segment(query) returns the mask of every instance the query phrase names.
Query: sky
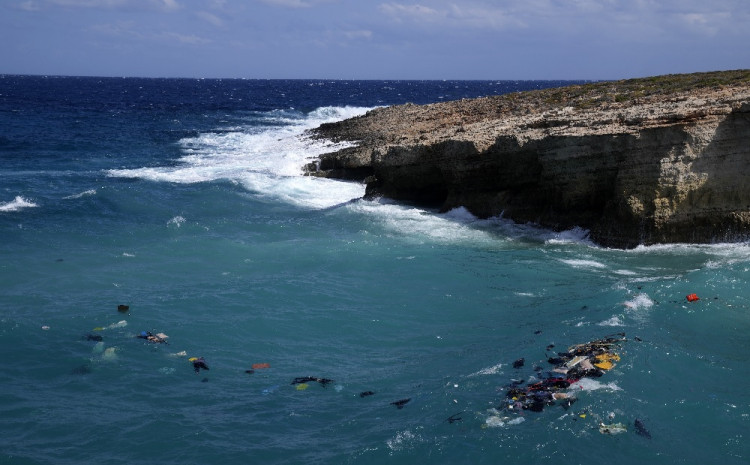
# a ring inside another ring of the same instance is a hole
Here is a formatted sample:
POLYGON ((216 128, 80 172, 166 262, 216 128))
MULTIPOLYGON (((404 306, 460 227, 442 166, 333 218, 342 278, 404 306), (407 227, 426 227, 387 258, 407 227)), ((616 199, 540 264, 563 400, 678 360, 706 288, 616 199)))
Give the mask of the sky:
POLYGON ((292 0, 0 0, 0 74, 221 78, 414 79, 621 79, 666 74, 750 68, 750 0, 292 0))

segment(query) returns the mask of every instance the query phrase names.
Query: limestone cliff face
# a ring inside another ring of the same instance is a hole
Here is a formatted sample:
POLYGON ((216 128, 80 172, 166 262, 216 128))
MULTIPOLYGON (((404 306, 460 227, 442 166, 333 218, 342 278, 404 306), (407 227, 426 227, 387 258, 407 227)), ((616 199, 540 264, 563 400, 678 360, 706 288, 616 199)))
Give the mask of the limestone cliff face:
POLYGON ((605 246, 632 247, 641 244, 685 242, 696 243, 743 240, 750 237, 750 83, 740 82, 644 95, 636 90, 617 99, 622 87, 606 84, 569 90, 577 98, 559 98, 559 94, 540 92, 419 106, 409 105, 377 109, 361 117, 319 127, 312 135, 339 141, 356 141, 356 146, 323 156, 308 168, 311 174, 354 179, 368 179, 367 195, 378 195, 450 209, 462 205, 479 217, 502 215, 518 222, 530 222, 558 230, 579 226, 591 230, 591 239, 605 246))

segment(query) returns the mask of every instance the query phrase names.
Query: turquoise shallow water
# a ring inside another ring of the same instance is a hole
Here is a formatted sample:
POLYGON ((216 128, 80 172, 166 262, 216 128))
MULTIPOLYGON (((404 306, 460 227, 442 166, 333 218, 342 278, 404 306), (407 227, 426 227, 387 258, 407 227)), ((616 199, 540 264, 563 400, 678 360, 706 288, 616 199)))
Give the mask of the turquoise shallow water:
MULTIPOLYGON (((386 201, 361 201, 361 185, 304 178, 297 171, 306 158, 325 149, 299 137, 305 127, 358 113, 379 103, 376 89, 349 108, 326 93, 305 110, 290 109, 285 101, 254 109, 214 103, 186 103, 176 96, 161 103, 151 91, 138 99, 160 105, 133 105, 102 97, 92 103, 61 99, 53 107, 10 99, 6 80, 2 118, 7 130, 0 144, 0 287, 0 346, 4 362, 0 417, 0 464, 129 463, 140 459, 168 464, 313 463, 538 463, 561 460, 570 463, 746 463, 750 454, 747 438, 750 410, 746 354, 750 348, 747 291, 750 249, 747 244, 679 245, 621 251, 598 248, 586 241, 584 231, 553 233, 496 219, 479 221, 460 210, 443 214, 386 201), (601 377, 573 389, 579 400, 567 410, 558 404, 539 412, 509 413, 500 408, 511 379, 533 382, 556 349, 622 332, 621 362, 601 377), (136 337, 141 331, 166 332, 169 344, 154 345, 136 337), (602 435, 598 423, 625 423, 627 434, 602 435), (290 382, 304 375, 334 380, 325 385, 309 381, 305 390, 290 382), (187 358, 203 356, 211 370, 195 373, 187 358), (651 440, 635 433, 636 417, 650 430, 651 440), (696 292, 702 299, 689 304, 684 296, 696 292), (522 356, 527 363, 516 370, 511 364, 522 356), (411 398, 401 410, 390 403, 411 398), (257 362, 271 366, 246 373, 257 362), (102 336, 100 343, 85 338, 90 334, 102 336)), ((234 90, 234 96, 277 92, 276 87, 234 90)), ((299 81, 283 93, 312 99, 299 81)), ((175 83, 147 81, 154 89, 175 83)))

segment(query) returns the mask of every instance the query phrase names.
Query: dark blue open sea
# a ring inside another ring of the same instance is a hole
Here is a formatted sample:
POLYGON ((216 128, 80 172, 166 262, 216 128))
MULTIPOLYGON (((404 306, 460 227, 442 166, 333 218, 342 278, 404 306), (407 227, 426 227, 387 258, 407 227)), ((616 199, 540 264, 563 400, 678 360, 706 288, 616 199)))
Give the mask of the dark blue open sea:
POLYGON ((612 250, 592 245, 581 230, 556 233, 499 219, 478 220, 460 208, 445 214, 385 200, 363 201, 361 184, 303 177, 300 168, 312 157, 337 147, 304 137, 305 130, 326 122, 362 114, 372 107, 409 102, 426 103, 561 85, 565 82, 450 81, 191 80, 0 76, 0 463, 5 464, 457 464, 750 464, 750 286, 749 244, 678 245, 612 250), (509 409, 508 390, 513 382, 525 388, 549 376, 549 358, 573 345, 620 334, 619 362, 599 378, 586 378, 568 387, 575 403, 549 405, 541 411, 509 409), (142 331, 168 336, 166 345, 138 338, 142 331), (203 357, 208 370, 194 371, 194 357, 203 357), (610 425, 610 434, 600 432, 600 424, 610 425))

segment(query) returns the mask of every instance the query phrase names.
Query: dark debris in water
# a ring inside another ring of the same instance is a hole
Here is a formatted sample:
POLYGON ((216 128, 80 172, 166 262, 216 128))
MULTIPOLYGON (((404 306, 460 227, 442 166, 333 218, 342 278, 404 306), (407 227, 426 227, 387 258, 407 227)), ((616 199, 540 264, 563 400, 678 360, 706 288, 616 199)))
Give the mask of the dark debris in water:
POLYGON ((397 409, 401 409, 412 399, 410 398, 406 398, 393 402, 391 402, 391 405, 393 405, 397 407, 397 409))

